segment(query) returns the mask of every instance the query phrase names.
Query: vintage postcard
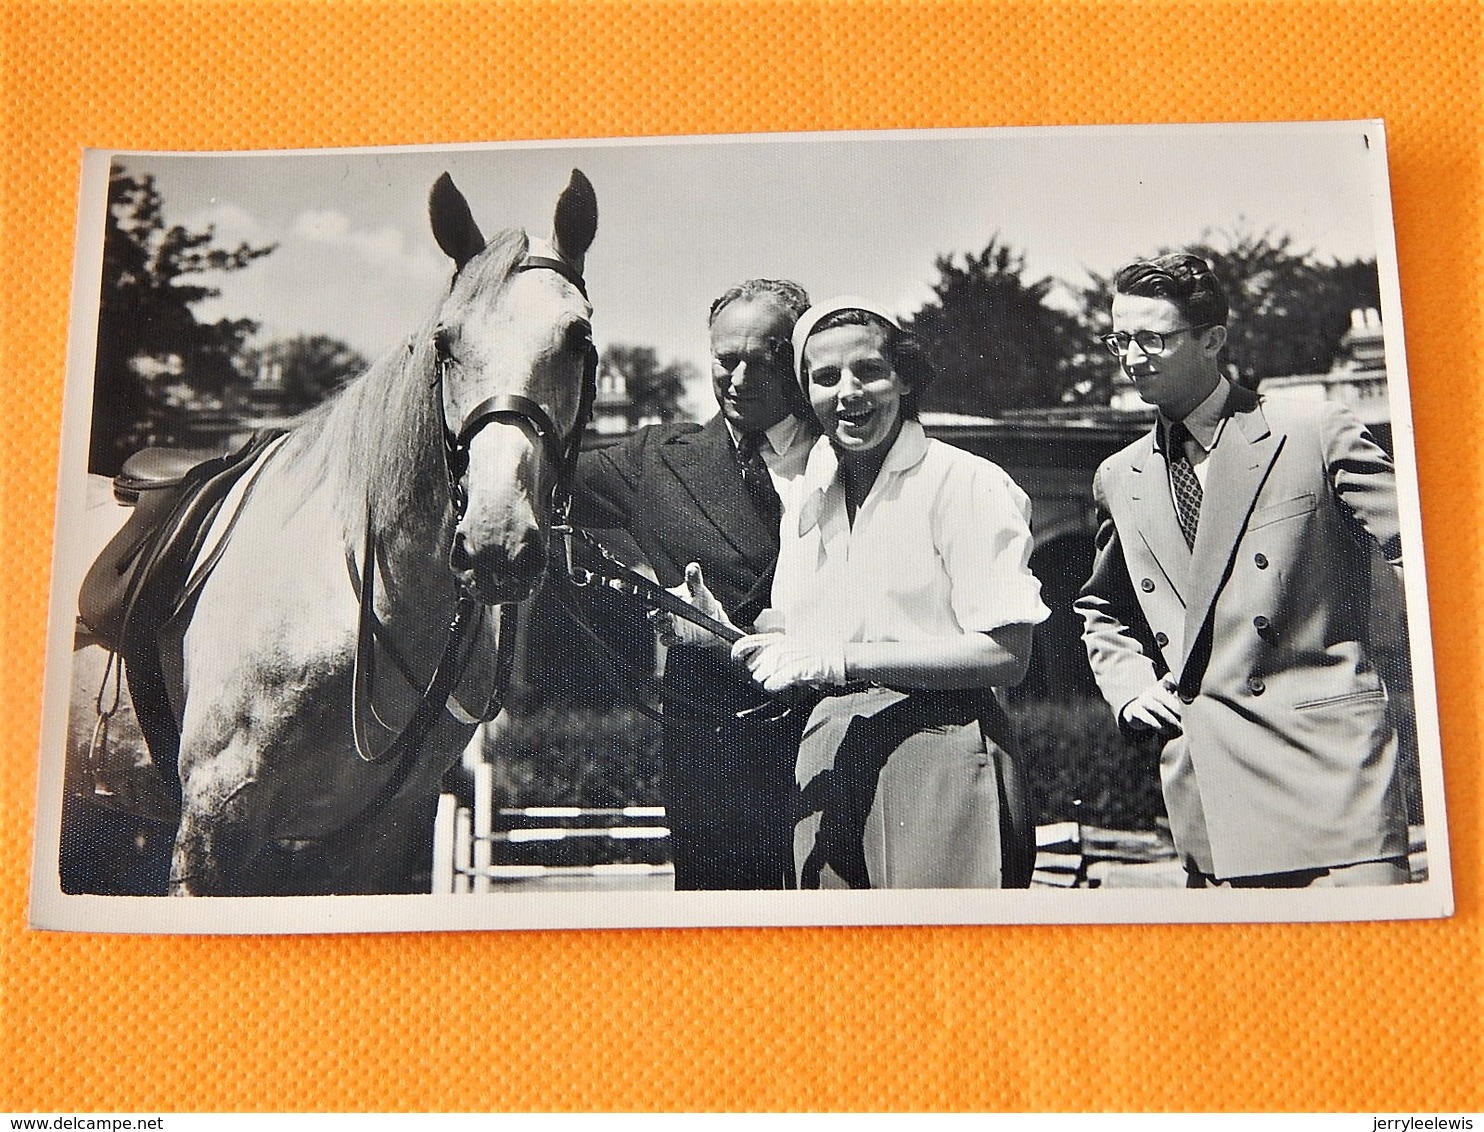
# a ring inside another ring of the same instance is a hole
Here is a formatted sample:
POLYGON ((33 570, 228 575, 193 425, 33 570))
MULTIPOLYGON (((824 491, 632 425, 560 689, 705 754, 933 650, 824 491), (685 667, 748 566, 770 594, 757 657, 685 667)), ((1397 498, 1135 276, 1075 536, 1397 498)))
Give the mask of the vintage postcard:
POLYGON ((1416 473, 1383 124, 1367 121, 668 138, 301 152, 84 154, 64 413, 31 917, 35 928, 136 933, 256 933, 644 926, 1275 921, 1445 917, 1453 910, 1416 473))

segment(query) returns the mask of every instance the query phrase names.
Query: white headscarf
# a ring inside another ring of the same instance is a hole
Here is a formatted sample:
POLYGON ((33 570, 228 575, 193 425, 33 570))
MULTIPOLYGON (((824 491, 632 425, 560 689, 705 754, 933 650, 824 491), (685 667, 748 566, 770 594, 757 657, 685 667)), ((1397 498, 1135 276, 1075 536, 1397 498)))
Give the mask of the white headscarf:
POLYGON ((805 344, 817 325, 829 315, 845 310, 860 310, 877 317, 900 331, 900 325, 895 317, 880 306, 868 300, 855 296, 840 296, 812 306, 801 315, 794 327, 792 339, 796 377, 807 400, 808 396, 808 383, 803 360, 805 344))

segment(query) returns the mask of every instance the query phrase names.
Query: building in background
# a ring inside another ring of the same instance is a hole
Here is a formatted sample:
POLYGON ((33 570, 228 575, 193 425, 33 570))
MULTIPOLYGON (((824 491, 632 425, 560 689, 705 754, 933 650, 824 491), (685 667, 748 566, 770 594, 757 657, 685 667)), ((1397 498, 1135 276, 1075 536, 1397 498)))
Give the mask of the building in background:
POLYGON ((1327 373, 1270 377, 1259 383, 1261 393, 1307 398, 1335 400, 1344 404, 1376 434, 1379 441, 1389 449, 1391 432, 1384 336, 1379 312, 1374 309, 1357 309, 1351 312, 1351 324, 1341 341, 1339 353, 1327 373))
POLYGON ((588 429, 588 440, 608 441, 622 437, 645 425, 661 423, 660 416, 642 412, 629 390, 630 376, 606 353, 599 361, 596 378, 596 392, 588 429))

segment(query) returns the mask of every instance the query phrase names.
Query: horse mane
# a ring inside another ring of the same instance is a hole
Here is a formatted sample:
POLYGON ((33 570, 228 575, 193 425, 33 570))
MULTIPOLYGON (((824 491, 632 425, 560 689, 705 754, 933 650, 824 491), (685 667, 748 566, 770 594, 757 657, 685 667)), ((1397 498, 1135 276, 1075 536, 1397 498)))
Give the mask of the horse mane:
MULTIPOLYGON (((392 347, 361 376, 299 420, 283 451, 284 459, 301 462, 305 484, 325 484, 335 497, 349 546, 357 548, 368 514, 375 530, 383 531, 441 514, 449 496, 442 450, 442 407, 435 393, 437 354, 434 335, 449 299, 445 299, 409 339, 392 347)), ((498 233, 452 280, 450 298, 503 287, 528 250, 528 239, 521 229, 508 229, 498 233)))

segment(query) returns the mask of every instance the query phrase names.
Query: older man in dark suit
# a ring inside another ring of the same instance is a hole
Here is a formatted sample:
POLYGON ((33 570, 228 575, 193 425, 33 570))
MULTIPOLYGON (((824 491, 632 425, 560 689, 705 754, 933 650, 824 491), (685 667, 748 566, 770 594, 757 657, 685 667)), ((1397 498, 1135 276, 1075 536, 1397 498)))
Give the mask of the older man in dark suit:
POLYGON ((1372 559, 1378 547, 1399 574, 1401 559, 1393 465, 1357 419, 1339 404, 1263 397, 1227 382, 1217 361, 1226 338, 1227 300, 1209 264, 1190 254, 1131 264, 1116 275, 1111 334, 1104 338, 1141 395, 1160 410, 1155 430, 1103 463, 1093 484, 1101 518, 1093 573, 1076 602, 1093 673, 1124 729, 1162 740, 1161 774, 1174 837, 1192 886, 1273 887, 1376 885, 1408 881, 1406 823, 1396 776, 1397 739, 1367 640, 1372 559))
MULTIPOLYGON (((690 592, 703 607, 714 598, 731 622, 747 627, 769 603, 771 577, 778 550, 781 498, 789 496, 817 433, 793 379, 790 342, 793 326, 810 301, 801 287, 786 280, 750 280, 724 293, 710 308, 712 379, 721 412, 704 425, 684 423, 645 427, 616 445, 582 454, 574 492, 574 520, 587 527, 623 529, 630 534, 665 587, 682 586, 691 563, 690 592)), ((791 875, 791 831, 785 818, 802 713, 775 718, 746 672, 698 634, 685 634, 669 649, 664 679, 667 695, 662 736, 663 782, 678 889, 765 889, 785 887, 791 875)))

